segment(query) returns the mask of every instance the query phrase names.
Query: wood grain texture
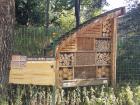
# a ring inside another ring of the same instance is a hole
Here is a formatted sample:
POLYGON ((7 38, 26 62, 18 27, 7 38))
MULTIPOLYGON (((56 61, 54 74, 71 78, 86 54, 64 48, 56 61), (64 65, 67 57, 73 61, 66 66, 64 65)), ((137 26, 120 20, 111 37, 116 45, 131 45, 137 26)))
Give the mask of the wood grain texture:
MULTIPOLYGON (((71 34, 71 38, 69 37, 63 40, 57 47, 56 53, 57 61, 57 70, 60 71, 60 76, 61 74, 60 78, 64 80, 63 78, 68 77, 68 73, 66 73, 63 71, 61 72, 62 67, 63 68, 67 68, 67 69, 71 68, 73 71, 73 81, 75 81, 75 79, 80 79, 80 80, 84 79, 88 80, 89 79, 98 79, 107 78, 109 83, 110 83, 114 86, 116 82, 116 52, 117 52, 116 48, 117 38, 116 39, 117 34, 116 30, 117 30, 116 18, 123 8, 119 8, 121 9, 117 9, 113 12, 109 12, 108 14, 104 15, 101 17, 97 17, 94 21, 90 21, 88 24, 84 25, 78 29, 77 29, 71 34), (58 56, 62 53, 73 53, 74 56, 73 63, 67 63, 71 61, 70 60, 68 56, 68 54, 66 57, 62 56, 58 56), (74 42, 72 45, 70 40, 74 40, 74 42), (66 65, 62 65, 62 60, 63 62, 66 65)), ((67 81, 67 84, 70 84, 70 86, 79 86, 79 84, 71 82, 72 81, 67 81)), ((96 84, 98 83, 95 81, 91 82, 82 82, 88 85, 93 85, 94 83, 96 84)), ((70 36, 70 32, 68 35, 70 36)), ((61 81, 61 83, 63 82, 65 81, 61 81)), ((102 82, 98 82, 100 84, 102 82)))
POLYGON ((18 84, 27 84, 42 85, 53 85, 54 87, 55 83, 55 61, 27 61, 26 66, 22 68, 12 68, 10 71, 9 83, 18 84))
POLYGON ((100 84, 105 85, 109 84, 108 83, 108 79, 104 79, 106 78, 102 79, 79 79, 69 80, 63 81, 62 86, 63 88, 74 87, 81 86, 85 86, 98 85, 102 85, 100 84))
POLYGON ((117 18, 114 18, 113 27, 112 31, 113 29, 112 34, 113 34, 112 41, 113 45, 112 43, 112 51, 111 60, 112 58, 111 67, 111 82, 112 86, 114 86, 115 88, 116 84, 116 64, 117 50, 117 18))

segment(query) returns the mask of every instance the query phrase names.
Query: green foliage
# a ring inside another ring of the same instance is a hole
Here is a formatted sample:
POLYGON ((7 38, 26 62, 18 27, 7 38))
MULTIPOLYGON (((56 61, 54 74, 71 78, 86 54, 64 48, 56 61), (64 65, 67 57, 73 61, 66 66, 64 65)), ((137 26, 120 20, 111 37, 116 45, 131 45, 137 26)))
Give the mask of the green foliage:
POLYGON ((92 18, 93 17, 98 15, 101 14, 102 7, 105 5, 107 5, 107 1, 105 0, 81 0, 81 17, 82 17, 84 21, 86 21, 92 18))
MULTIPOLYGON (((46 14, 46 0, 16 0, 16 17, 17 27, 15 31, 16 33, 14 37, 14 43, 13 48, 15 53, 21 54, 23 55, 30 56, 34 55, 35 56, 39 56, 44 54, 44 50, 52 41, 54 46, 56 42, 57 43, 58 38, 64 33, 69 31, 70 30, 75 27, 75 22, 74 5, 75 1, 73 0, 50 0, 49 17, 49 26, 47 30, 45 29, 47 17, 46 14), (22 28, 18 25, 23 25, 26 26, 22 28), (38 28, 36 27, 33 26, 38 26, 38 28)), ((82 22, 83 22, 91 18, 92 17, 97 15, 100 14, 101 9, 103 5, 105 5, 106 4, 101 2, 106 0, 95 0, 97 1, 91 0, 81 0, 81 17, 80 15, 82 22)))
POLYGON ((135 105, 133 98, 133 92, 129 86, 125 87, 122 87, 121 92, 119 95, 120 100, 119 98, 119 104, 122 105, 135 105))
MULTIPOLYGON (((59 23, 60 21, 60 26, 62 27, 61 30, 66 30, 68 31, 74 27, 74 24, 75 18, 72 12, 73 11, 63 11, 63 12, 60 16, 59 23)), ((64 31, 64 32, 65 32, 66 31, 64 31)))
POLYGON ((140 11, 139 13, 140 9, 140 5, 135 4, 135 5, 131 7, 131 8, 126 15, 121 18, 120 21, 119 28, 119 32, 121 35, 126 34, 130 34, 128 35, 132 34, 130 35, 135 34, 139 34, 140 33, 139 29, 140 31, 140 11))
MULTIPOLYGON (((101 86, 103 87, 97 86, 80 87, 70 88, 58 89, 56 90, 55 101, 56 105, 139 105, 140 103, 140 86, 135 86, 131 87, 127 85, 128 86, 119 87, 115 89, 114 89, 110 87, 101 86)), ((10 104, 11 105, 35 105, 33 104, 42 105, 53 105, 53 88, 51 87, 43 86, 25 85, 10 85, 9 88, 9 93, 8 93, 11 98, 6 98, 3 96, 1 96, 0 101, 0 105, 8 105, 9 102, 10 104)))
MULTIPOLYGON (((46 0, 16 0, 16 20, 18 24, 31 26, 36 25, 44 25, 46 20, 46 0)), ((61 20, 62 15, 65 14, 66 17, 64 18, 69 18, 69 12, 71 15, 72 13, 74 18, 74 10, 73 11, 75 1, 73 0, 50 0, 50 8, 49 12, 50 16, 48 17, 50 17, 49 21, 50 25, 56 25, 60 26, 61 22, 58 20, 61 20)), ((103 6, 106 5, 106 0, 81 0, 81 18, 84 18, 84 20, 90 19, 92 17, 96 15, 97 15, 103 6)), ((71 19, 73 20, 69 20, 74 22, 72 17, 71 19)), ((67 28, 69 26, 68 24, 67 28)))
POLYGON ((44 4, 44 1, 42 0, 17 0, 15 1, 16 5, 15 3, 16 9, 16 22, 17 20, 18 24, 25 25, 34 25, 39 24, 45 21, 41 20, 43 19, 42 16, 45 17, 44 10, 45 10, 45 6, 41 4, 44 4))
POLYGON ((49 43, 53 42, 56 39, 54 38, 60 37, 58 36, 62 34, 62 30, 60 30, 60 27, 55 27, 53 26, 49 27, 49 31, 47 35, 46 36, 46 31, 45 27, 30 27, 18 26, 17 28, 16 26, 15 33, 13 43, 13 52, 14 54, 18 54, 25 55, 29 57, 42 57, 44 53, 44 50, 48 44, 49 43))
POLYGON ((134 91, 134 101, 136 105, 139 105, 140 103, 140 86, 139 86, 135 88, 134 91))
POLYGON ((67 10, 71 10, 74 6, 74 0, 54 0, 55 5, 54 5, 52 9, 55 11, 60 11, 67 10))
MULTIPOLYGON (((136 3, 133 3, 134 6, 130 6, 131 8, 126 15, 120 18, 119 27, 119 35, 120 33, 118 49, 117 68, 117 76, 119 81, 135 81, 135 82, 140 80, 140 75, 139 77, 140 72, 139 70, 140 66, 139 61, 140 63, 140 55, 139 51, 140 45, 140 11, 140 5, 136 5, 136 3)), ((135 1, 137 0, 134 0, 135 1)))
POLYGON ((128 35, 123 37, 122 37, 118 40, 122 40, 119 43, 118 50, 117 67, 117 76, 119 80, 120 78, 120 81, 125 81, 123 80, 131 81, 135 81, 136 83, 136 80, 139 81, 139 77, 138 73, 139 75, 140 73, 138 69, 140 68, 139 62, 140 60, 139 56, 140 56, 139 50, 140 44, 140 35, 134 35, 130 36, 128 35))

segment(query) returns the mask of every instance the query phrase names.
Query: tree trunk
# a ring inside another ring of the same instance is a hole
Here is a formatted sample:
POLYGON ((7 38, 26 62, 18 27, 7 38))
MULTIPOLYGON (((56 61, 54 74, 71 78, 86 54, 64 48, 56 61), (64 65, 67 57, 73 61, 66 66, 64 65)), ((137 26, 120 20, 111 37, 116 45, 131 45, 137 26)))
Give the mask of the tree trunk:
POLYGON ((75 14, 76 22, 76 26, 77 28, 80 24, 80 0, 75 0, 75 14))
POLYGON ((46 30, 48 34, 49 21, 49 10, 50 0, 46 0, 46 30))
POLYGON ((13 32, 14 18, 15 11, 14 4, 15 6, 14 0, 0 0, 0 84, 3 84, 1 85, 6 86, 8 84, 9 76, 10 58, 11 60, 11 44, 13 32))
MULTIPOLYGON (((47 41, 45 47, 49 45, 50 41, 49 40, 48 33, 49 29, 48 31, 49 25, 49 12, 50 4, 50 0, 46 0, 46 22, 45 26, 46 24, 46 29, 47 41)), ((44 57, 46 57, 46 53, 47 53, 45 48, 44 51, 44 57)))

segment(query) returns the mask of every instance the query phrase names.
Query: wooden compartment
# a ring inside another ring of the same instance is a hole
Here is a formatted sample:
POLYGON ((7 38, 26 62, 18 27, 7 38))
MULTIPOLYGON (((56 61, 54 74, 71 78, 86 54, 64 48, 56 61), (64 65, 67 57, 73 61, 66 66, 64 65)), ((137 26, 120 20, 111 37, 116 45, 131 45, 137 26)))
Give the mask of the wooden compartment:
POLYGON ((111 52, 111 40, 106 38, 97 38, 95 42, 95 46, 96 52, 111 52))
POLYGON ((62 54, 62 51, 59 55, 59 66, 62 66, 60 67, 65 66, 72 66, 74 61, 74 53, 67 52, 63 52, 62 54))
POLYGON ((91 79, 92 77, 92 79, 95 78, 96 78, 96 68, 93 66, 90 66, 86 67, 75 67, 74 70, 74 78, 77 79, 91 79))
POLYGON ((113 19, 111 18, 106 18, 103 22, 102 35, 104 37, 108 37, 112 36, 112 33, 113 29, 112 31, 113 23, 113 19))
POLYGON ((91 66, 95 65, 95 53, 93 52, 77 52, 76 55, 75 60, 76 58, 75 62, 76 66, 80 65, 78 66, 82 65, 89 66, 93 65, 91 66))
POLYGON ((87 50, 85 51, 94 50, 94 38, 90 37, 77 37, 77 50, 85 50, 83 51, 87 50))
POLYGON ((101 53, 97 52, 99 53, 96 53, 96 65, 110 65, 111 63, 111 54, 110 53, 106 53, 102 52, 101 53))
POLYGON ((108 66, 99 66, 97 67, 96 68, 96 78, 106 78, 110 79, 110 67, 108 66))
POLYGON ((73 69, 69 67, 70 68, 64 67, 62 68, 60 68, 58 74, 59 72, 59 76, 60 80, 72 80, 73 78, 73 69))

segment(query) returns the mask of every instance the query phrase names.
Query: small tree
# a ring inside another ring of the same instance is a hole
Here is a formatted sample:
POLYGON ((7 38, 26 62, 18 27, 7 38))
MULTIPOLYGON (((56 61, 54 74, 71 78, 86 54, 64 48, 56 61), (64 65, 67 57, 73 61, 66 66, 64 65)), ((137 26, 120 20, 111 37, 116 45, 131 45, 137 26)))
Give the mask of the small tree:
POLYGON ((76 26, 77 28, 80 24, 80 0, 75 0, 75 12, 76 22, 76 26))

